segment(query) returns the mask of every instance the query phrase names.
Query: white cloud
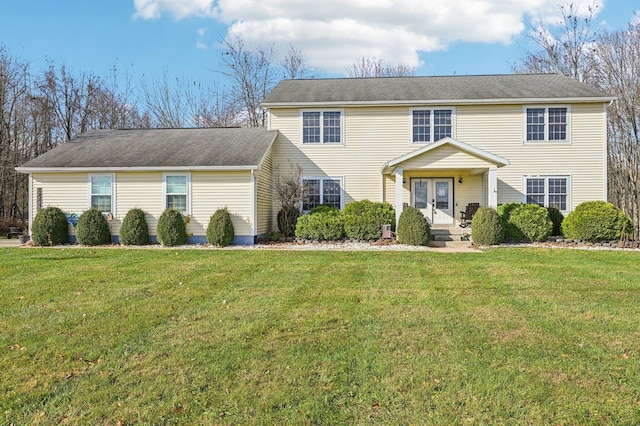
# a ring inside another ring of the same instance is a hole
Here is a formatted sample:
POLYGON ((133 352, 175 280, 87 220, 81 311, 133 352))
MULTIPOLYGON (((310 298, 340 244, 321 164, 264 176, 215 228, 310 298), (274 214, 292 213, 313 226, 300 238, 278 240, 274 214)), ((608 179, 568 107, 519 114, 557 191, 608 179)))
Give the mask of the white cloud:
MULTIPOLYGON (((134 0, 137 17, 148 19, 168 14, 178 19, 191 15, 208 16, 228 25, 228 30, 241 36, 247 46, 274 43, 276 50, 285 51, 289 44, 293 44, 309 58, 312 66, 322 70, 341 73, 360 56, 381 58, 391 63, 400 63, 416 67, 420 65, 419 53, 446 49, 451 43, 460 42, 483 43, 509 43, 524 31, 526 19, 541 19, 545 22, 554 22, 559 16, 558 0, 432 0, 428 2, 412 0, 332 0, 295 2, 282 0, 134 0)), ((582 13, 593 0, 573 0, 582 13)), ((596 0, 602 9, 603 0, 596 0)))

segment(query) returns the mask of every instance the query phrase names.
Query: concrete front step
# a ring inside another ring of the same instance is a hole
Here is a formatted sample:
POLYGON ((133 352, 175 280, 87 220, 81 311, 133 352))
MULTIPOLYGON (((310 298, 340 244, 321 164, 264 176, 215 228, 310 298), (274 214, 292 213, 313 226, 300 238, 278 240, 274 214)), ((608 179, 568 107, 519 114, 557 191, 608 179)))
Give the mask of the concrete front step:
POLYGON ((451 248, 455 248, 459 249, 466 248, 471 248, 471 242, 469 241, 446 241, 432 240, 430 244, 431 248, 432 247, 444 248, 442 247, 451 248))
POLYGON ((453 227, 441 228, 435 227, 431 229, 432 237, 432 241, 451 241, 455 242, 463 241, 464 238, 469 238, 471 232, 470 228, 453 227))

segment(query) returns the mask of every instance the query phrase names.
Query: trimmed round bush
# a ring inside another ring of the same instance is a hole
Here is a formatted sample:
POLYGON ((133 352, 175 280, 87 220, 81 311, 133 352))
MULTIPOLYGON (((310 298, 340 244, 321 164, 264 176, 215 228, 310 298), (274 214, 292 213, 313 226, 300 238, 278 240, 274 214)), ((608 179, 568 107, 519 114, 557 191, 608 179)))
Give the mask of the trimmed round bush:
POLYGON ((553 228, 552 235, 557 236, 562 236, 562 230, 561 226, 564 219, 564 216, 557 207, 548 207, 547 209, 550 218, 553 224, 553 228))
POLYGON ((317 241, 334 241, 344 238, 344 229, 343 218, 339 210, 320 213, 308 214, 299 217, 297 223, 295 233, 296 237, 301 239, 317 241))
POLYGON ((503 226, 503 221, 500 217, 495 209, 488 207, 480 207, 473 217, 471 227, 472 227, 471 232, 473 243, 477 245, 493 245, 500 244, 504 241, 503 226))
POLYGON ((626 233, 632 232, 632 227, 631 223, 622 211, 614 205, 610 203, 602 201, 591 201, 581 203, 576 209, 567 216, 562 223, 562 230, 563 234, 566 238, 589 242, 600 241, 610 241, 619 239, 623 231, 626 233))
POLYGON ((397 230, 397 241, 402 244, 406 244, 418 246, 425 246, 429 244, 431 240, 431 230, 428 222, 418 208, 408 206, 404 209, 399 218, 397 230))
POLYGON ((533 242, 539 242, 546 241, 553 231, 553 224, 550 218, 547 209, 537 204, 521 204, 510 212, 509 223, 516 227, 527 239, 533 242))
POLYGON ((372 240, 376 240, 382 237, 382 226, 389 223, 392 227, 392 230, 395 229, 395 210, 389 203, 383 202, 374 202, 365 199, 360 201, 352 202, 346 205, 342 212, 344 220, 344 229, 347 237, 363 241, 372 240))
POLYGON ((186 244, 187 240, 186 230, 186 226, 184 222, 183 215, 176 208, 167 208, 161 215, 158 221, 157 228, 157 238, 159 243, 165 246, 174 246, 186 244))
POLYGON ((47 207, 38 212, 31 227, 31 239, 35 245, 39 246, 58 245, 67 243, 69 238, 68 229, 68 224, 67 219, 63 211, 57 207, 47 207))
POLYGON ((311 209, 307 214, 314 214, 321 213, 339 211, 334 206, 325 204, 321 204, 311 209))
POLYGON ((111 242, 111 236, 109 226, 107 221, 100 211, 96 208, 91 208, 81 214, 76 227, 76 237, 79 244, 91 246, 110 244, 111 242))
POLYGON ((148 243, 149 239, 148 225, 146 221, 144 211, 138 208, 135 208, 128 211, 123 220, 119 233, 119 240, 122 245, 144 245, 148 243))
POLYGON ((206 232, 207 239, 210 244, 223 247, 230 245, 234 238, 234 229, 230 213, 226 207, 217 210, 211 217, 206 232))
POLYGON ((289 207, 282 207, 278 213, 277 218, 277 223, 280 233, 286 236, 293 236, 295 233, 296 224, 297 220, 300 215, 300 210, 296 207, 291 206, 289 207))
POLYGON ((514 202, 512 203, 506 203, 498 206, 497 212, 502 221, 503 235, 504 240, 513 241, 519 241, 525 239, 526 237, 521 231, 521 230, 510 222, 510 218, 512 211, 523 204, 514 202))

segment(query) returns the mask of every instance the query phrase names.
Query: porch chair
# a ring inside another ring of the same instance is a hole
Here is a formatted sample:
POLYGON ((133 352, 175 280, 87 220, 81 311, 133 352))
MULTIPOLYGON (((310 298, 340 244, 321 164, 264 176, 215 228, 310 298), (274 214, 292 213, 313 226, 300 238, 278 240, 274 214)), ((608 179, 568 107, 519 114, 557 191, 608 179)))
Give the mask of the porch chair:
POLYGON ((464 228, 470 225, 473 217, 479 208, 481 203, 469 203, 466 207, 465 211, 461 211, 461 222, 459 226, 464 228))

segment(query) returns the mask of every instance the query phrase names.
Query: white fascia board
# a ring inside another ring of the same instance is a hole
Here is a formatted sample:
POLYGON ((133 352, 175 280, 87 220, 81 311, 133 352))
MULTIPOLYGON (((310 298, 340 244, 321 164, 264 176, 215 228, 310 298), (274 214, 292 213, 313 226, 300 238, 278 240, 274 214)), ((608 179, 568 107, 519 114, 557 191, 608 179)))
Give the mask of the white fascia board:
POLYGON ((260 165, 254 165, 250 166, 192 166, 142 167, 27 167, 16 167, 15 170, 21 173, 48 173, 81 172, 97 173, 112 172, 142 172, 157 171, 161 172, 184 171, 243 171, 258 170, 260 165))

